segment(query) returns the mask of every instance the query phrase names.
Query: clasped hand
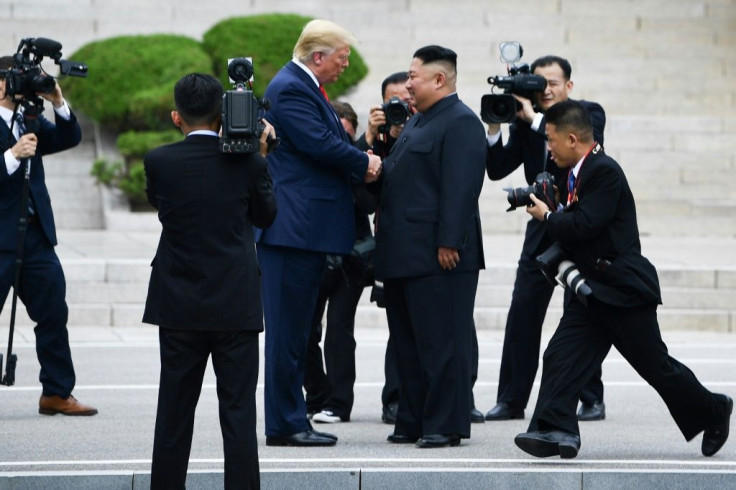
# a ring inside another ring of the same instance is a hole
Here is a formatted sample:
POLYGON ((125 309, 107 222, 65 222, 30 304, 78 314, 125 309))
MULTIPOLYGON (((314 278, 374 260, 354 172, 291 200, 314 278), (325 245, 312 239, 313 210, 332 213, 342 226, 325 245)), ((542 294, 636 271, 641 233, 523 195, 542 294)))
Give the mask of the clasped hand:
POLYGON ((369 159, 368 167, 365 176, 364 181, 367 183, 375 182, 380 175, 382 168, 382 162, 381 158, 376 155, 374 155, 372 151, 369 150, 365 153, 368 155, 369 159))

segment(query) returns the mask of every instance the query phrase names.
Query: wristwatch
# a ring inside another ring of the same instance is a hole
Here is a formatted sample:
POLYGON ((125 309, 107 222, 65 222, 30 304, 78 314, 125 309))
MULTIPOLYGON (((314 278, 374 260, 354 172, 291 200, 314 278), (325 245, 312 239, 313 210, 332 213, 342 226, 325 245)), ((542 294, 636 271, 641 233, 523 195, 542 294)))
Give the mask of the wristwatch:
POLYGON ((548 221, 549 216, 552 214, 552 211, 549 210, 544 213, 544 220, 545 222, 548 221))

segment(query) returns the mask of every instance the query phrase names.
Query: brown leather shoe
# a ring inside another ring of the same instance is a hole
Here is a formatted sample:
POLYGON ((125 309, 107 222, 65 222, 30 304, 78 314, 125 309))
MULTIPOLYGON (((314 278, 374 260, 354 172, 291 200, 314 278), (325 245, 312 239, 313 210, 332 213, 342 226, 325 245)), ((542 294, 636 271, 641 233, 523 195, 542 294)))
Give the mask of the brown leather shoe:
POLYGON ((99 413, 96 408, 79 403, 74 396, 70 395, 66 400, 58 396, 47 396, 41 395, 39 402, 39 413, 46 415, 54 415, 58 413, 71 416, 90 416, 99 413))

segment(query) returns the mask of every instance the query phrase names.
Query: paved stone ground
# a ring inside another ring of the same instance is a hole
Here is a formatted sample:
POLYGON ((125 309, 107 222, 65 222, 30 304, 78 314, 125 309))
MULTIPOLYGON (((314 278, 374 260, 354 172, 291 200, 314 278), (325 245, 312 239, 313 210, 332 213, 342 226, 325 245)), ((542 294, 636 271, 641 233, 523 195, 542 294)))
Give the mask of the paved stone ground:
MULTIPOLYGON (((541 483, 544 488, 615 488, 628 481, 635 488, 708 488, 734 488, 736 484, 736 445, 730 440, 717 456, 707 459, 700 455, 700 436, 688 444, 684 441, 657 394, 613 350, 603 367, 607 407, 607 420, 581 424, 583 445, 579 457, 572 461, 532 459, 515 447, 512 437, 525 430, 536 396, 536 386, 527 413, 527 420, 473 425, 471 438, 454 449, 427 450, 388 444, 385 439, 392 428, 380 421, 380 391, 383 383, 382 364, 387 335, 384 329, 360 328, 356 329, 358 368, 352 422, 318 427, 338 434, 340 441, 334 448, 277 448, 265 446, 261 379, 257 393, 259 450, 264 488, 358 488, 358 481, 366 488, 459 488, 460 483, 467 488, 524 488, 541 483)), ((127 328, 75 328, 70 335, 78 376, 76 397, 99 408, 99 415, 89 418, 49 417, 36 414, 39 391, 37 380, 38 368, 29 331, 23 331, 15 350, 19 357, 16 387, 0 387, 0 418, 3 422, 0 448, 0 488, 118 488, 119 478, 145 488, 150 464, 159 370, 156 327, 127 328), (59 487, 62 476, 75 477, 59 487)), ((710 390, 736 395, 736 340, 733 335, 711 332, 675 332, 664 334, 672 355, 687 364, 710 390)), ((220 488, 222 456, 213 373, 209 366, 198 408, 190 466, 191 488, 220 488)), ((503 335, 498 331, 480 330, 479 335, 480 351, 480 375, 475 391, 478 408, 485 412, 494 404, 503 335)))

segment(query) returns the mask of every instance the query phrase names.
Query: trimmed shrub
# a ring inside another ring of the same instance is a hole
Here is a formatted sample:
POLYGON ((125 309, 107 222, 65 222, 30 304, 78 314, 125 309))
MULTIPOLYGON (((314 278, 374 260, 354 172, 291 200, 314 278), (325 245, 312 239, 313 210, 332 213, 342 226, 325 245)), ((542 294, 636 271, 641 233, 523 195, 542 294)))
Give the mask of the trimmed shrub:
POLYGON ((171 129, 170 112, 174 107, 173 92, 174 84, 186 73, 195 72, 212 73, 212 64, 208 55, 197 41, 188 37, 172 35, 149 35, 145 36, 121 36, 87 44, 69 57, 84 62, 89 66, 89 73, 86 79, 66 78, 61 83, 65 96, 80 110, 103 126, 119 131, 132 129, 147 130, 171 129))
MULTIPOLYGON (((231 86, 227 74, 227 59, 237 57, 252 57, 254 68, 254 95, 261 97, 272 78, 286 63, 292 59, 293 48, 305 24, 313 18, 292 14, 265 14, 253 16, 231 18, 220 22, 207 31, 203 38, 204 49, 209 53, 214 63, 213 68, 227 90, 231 86)), ((366 76, 368 70, 362 58, 355 48, 351 48, 350 65, 340 77, 337 82, 326 87, 329 97, 335 98, 343 94, 366 76)))

